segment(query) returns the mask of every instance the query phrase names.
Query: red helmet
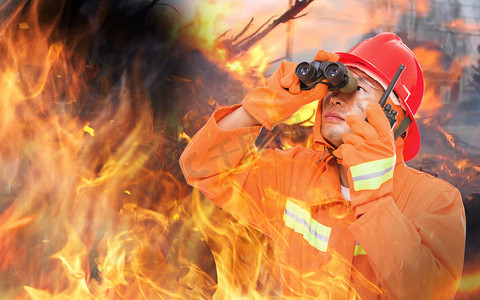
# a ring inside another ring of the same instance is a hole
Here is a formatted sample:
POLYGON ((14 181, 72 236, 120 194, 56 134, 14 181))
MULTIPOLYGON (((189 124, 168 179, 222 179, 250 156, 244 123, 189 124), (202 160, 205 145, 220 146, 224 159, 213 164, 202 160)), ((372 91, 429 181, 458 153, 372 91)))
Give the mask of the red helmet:
POLYGON ((340 56, 340 61, 347 65, 354 65, 377 80, 379 79, 388 85, 393 78, 400 64, 406 65, 406 67, 395 86, 394 91, 400 99, 402 105, 412 122, 408 128, 404 143, 403 155, 405 161, 412 159, 417 154, 420 147, 420 134, 414 116, 418 109, 422 100, 424 91, 424 84, 422 71, 418 62, 414 54, 401 40, 397 35, 387 32, 378 34, 374 37, 361 42, 353 48, 347 53, 338 53, 340 56))

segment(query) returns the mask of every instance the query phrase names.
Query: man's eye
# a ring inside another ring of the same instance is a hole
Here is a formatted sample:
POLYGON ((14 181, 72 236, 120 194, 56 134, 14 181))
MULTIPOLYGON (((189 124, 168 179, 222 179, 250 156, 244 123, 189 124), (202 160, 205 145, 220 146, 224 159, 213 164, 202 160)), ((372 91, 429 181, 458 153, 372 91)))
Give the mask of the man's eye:
POLYGON ((364 91, 364 88, 360 86, 357 86, 356 90, 359 91, 364 91))

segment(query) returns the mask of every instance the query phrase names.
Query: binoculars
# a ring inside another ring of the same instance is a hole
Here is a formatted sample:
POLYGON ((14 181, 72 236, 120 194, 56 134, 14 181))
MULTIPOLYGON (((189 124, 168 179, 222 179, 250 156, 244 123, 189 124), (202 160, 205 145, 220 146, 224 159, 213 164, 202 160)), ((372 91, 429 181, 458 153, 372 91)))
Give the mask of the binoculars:
POLYGON ((295 72, 301 83, 301 88, 304 90, 308 90, 314 87, 325 79, 327 80, 328 89, 330 91, 334 91, 338 90, 345 93, 352 93, 357 87, 357 81, 343 63, 339 62, 319 61, 316 60, 311 62, 302 62, 296 67, 295 72))

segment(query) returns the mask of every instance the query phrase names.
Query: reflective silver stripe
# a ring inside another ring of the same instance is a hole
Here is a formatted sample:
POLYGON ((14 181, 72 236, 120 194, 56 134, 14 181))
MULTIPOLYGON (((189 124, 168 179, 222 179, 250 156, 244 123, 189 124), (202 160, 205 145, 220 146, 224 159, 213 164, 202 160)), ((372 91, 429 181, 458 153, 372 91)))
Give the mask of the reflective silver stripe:
POLYGON ((369 179, 379 177, 391 171, 394 167, 395 166, 391 166, 391 167, 381 171, 370 173, 371 174, 360 175, 352 178, 354 182, 355 181, 369 179))
POLYGON ((312 218, 310 212, 302 208, 289 200, 287 200, 286 206, 283 219, 286 226, 292 229, 296 232, 302 235, 305 240, 312 246, 321 251, 326 252, 328 244, 331 228, 319 223, 319 222, 312 218))

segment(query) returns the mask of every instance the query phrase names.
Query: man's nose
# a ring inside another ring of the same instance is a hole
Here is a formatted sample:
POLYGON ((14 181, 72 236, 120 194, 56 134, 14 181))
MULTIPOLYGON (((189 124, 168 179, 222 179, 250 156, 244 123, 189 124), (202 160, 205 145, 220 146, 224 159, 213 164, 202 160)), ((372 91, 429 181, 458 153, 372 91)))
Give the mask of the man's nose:
POLYGON ((347 94, 338 91, 333 91, 329 97, 329 100, 332 105, 337 105, 344 106, 348 100, 347 98, 348 98, 347 94))

